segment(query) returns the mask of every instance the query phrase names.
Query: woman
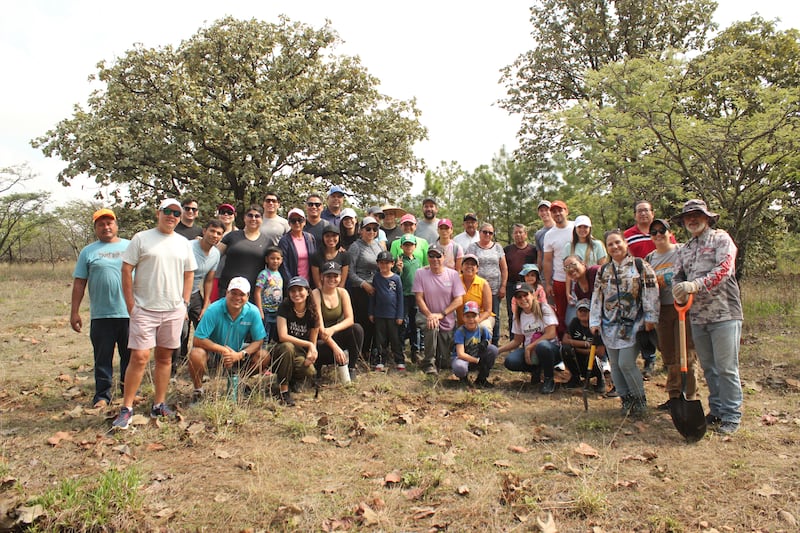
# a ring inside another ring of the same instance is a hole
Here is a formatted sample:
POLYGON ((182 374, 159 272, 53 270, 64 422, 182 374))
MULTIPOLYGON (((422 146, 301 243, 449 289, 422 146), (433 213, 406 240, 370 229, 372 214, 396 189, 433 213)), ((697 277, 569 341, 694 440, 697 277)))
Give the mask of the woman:
POLYGON ((564 259, 563 263, 567 278, 567 307, 565 317, 565 325, 568 325, 576 315, 576 307, 577 302, 583 299, 591 300, 597 273, 601 267, 597 265, 588 266, 582 258, 576 255, 569 255, 564 259))
POLYGON ((290 279, 298 275, 307 280, 312 280, 311 273, 310 259, 316 251, 316 243, 314 237, 309 233, 303 231, 305 224, 305 213, 296 207, 289 211, 287 219, 291 230, 282 236, 277 244, 283 253, 283 261, 280 268, 283 279, 290 279))
POLYGON ((330 225, 323 229, 322 242, 318 244, 316 253, 311 258, 311 271, 315 287, 322 287, 322 280, 320 274, 320 270, 323 264, 330 262, 334 262, 340 265, 341 268, 339 286, 345 289, 350 266, 350 259, 348 254, 340 248, 339 242, 340 232, 339 227, 334 225, 330 225))
POLYGON ((655 275, 649 264, 630 255, 622 231, 618 229, 606 232, 605 243, 612 260, 600 269, 596 280, 591 302, 590 325, 593 336, 601 334, 611 365, 611 373, 617 392, 621 398, 623 415, 630 413, 638 416, 645 415, 647 408, 646 399, 642 375, 635 364, 639 348, 635 337, 640 330, 653 331, 657 325, 659 312, 659 295, 655 275))
POLYGON ((321 365, 336 363, 338 365, 348 364, 351 380, 355 379, 356 369, 356 364, 363 342, 364 333, 362 327, 354 322, 354 315, 349 293, 339 285, 343 267, 338 262, 328 261, 321 266, 321 284, 312 293, 317 312, 322 322, 317 341, 319 356, 315 364, 317 376, 321 376, 321 365))
MULTIPOLYGON (((451 221, 445 218, 440 220, 437 227, 438 235, 437 243, 445 250, 444 261, 444 266, 456 270, 457 272, 461 271, 462 260, 464 252, 459 244, 452 240, 453 227, 451 221)), ((458 310, 463 310, 461 306, 458 310)))
MULTIPOLYGON (((245 214, 245 226, 243 230, 236 230, 224 236, 218 247, 225 260, 220 277, 218 296, 224 296, 226 292, 229 281, 235 277, 245 277, 254 288, 258 273, 264 268, 266 252, 270 245, 267 237, 261 234, 260 229, 263 212, 262 207, 254 204, 249 207, 245 214)), ((260 307, 260 302, 255 300, 255 291, 251 291, 250 301, 260 307)))
POLYGON ((566 244, 563 256, 566 257, 572 255, 580 257, 586 266, 601 265, 607 263, 607 252, 601 241, 593 237, 591 232, 592 224, 588 216, 582 215, 575 218, 573 229, 573 236, 572 241, 566 244))
POLYGON ((531 385, 539 384, 540 373, 544 373, 544 382, 541 388, 541 394, 551 394, 555 391, 554 370, 555 363, 560 360, 560 347, 558 342, 556 328, 558 320, 552 308, 546 303, 540 304, 534 295, 534 289, 525 283, 517 283, 514 288, 514 296, 517 303, 517 311, 514 316, 512 327, 513 340, 498 348, 498 355, 510 351, 504 362, 505 367, 510 371, 531 372, 531 385))
POLYGON ((351 266, 348 276, 348 289, 350 293, 355 314, 355 321, 360 324, 364 331, 364 342, 362 348, 362 353, 368 361, 372 361, 372 344, 374 336, 374 324, 370 321, 368 312, 369 298, 375 291, 372 283, 374 275, 378 271, 377 256, 383 249, 377 241, 378 227, 377 220, 372 217, 365 217, 361 222, 360 238, 352 244, 348 250, 351 266))
MULTIPOLYGON (((679 325, 677 312, 674 307, 674 298, 672 292, 672 280, 677 271, 676 266, 680 246, 672 242, 673 238, 669 223, 662 219, 655 219, 650 226, 649 232, 656 248, 646 256, 646 260, 654 269, 659 289, 660 310, 657 328, 658 346, 668 373, 666 388, 669 399, 656 408, 660 410, 669 410, 669 404, 671 400, 681 396, 681 376, 679 354, 679 325)), ((686 383, 686 398, 692 400, 696 395, 696 382, 694 366, 696 355, 691 334, 691 327, 686 327, 687 358, 688 368, 686 383)))
POLYGON ((357 217, 355 211, 350 208, 345 208, 342 212, 342 216, 339 227, 340 231, 340 239, 339 237, 340 246, 343 251, 347 251, 354 241, 355 242, 359 237, 359 233, 357 230, 357 217))
MULTIPOLYGON (((238 229, 235 225, 235 218, 236 212, 235 207, 231 204, 225 203, 218 206, 216 214, 217 218, 223 223, 224 227, 223 237, 229 233, 238 229)), ((210 297, 210 301, 215 301, 220 298, 218 290, 220 277, 225 264, 225 257, 221 256, 215 273, 210 297)), ((219 247, 219 243, 216 245, 219 247)))
MULTIPOLYGON (((471 243, 465 253, 475 255, 480 263, 480 274, 489 283, 492 294, 492 313, 496 317, 499 312, 501 302, 505 296, 508 273, 504 250, 501 245, 493 241, 494 229, 491 223, 483 223, 480 228, 480 234, 478 242, 471 243)), ((498 346, 500 333, 499 320, 496 320, 492 331, 493 335, 492 344, 498 346)))
POLYGON ((288 296, 281 304, 278 310, 277 324, 279 344, 274 347, 269 357, 271 371, 276 374, 279 387, 278 400, 287 407, 295 405, 290 393, 290 387, 295 392, 299 392, 301 380, 315 375, 315 363, 318 357, 317 344, 319 321, 316 307, 310 293, 308 281, 300 277, 293 277, 288 284, 288 296))
MULTIPOLYGON (((478 321, 479 325, 484 327, 491 331, 494 325, 495 319, 491 311, 492 297, 491 290, 486 280, 478 275, 479 261, 477 257, 471 254, 467 254, 463 258, 461 266, 461 280, 465 290, 465 294, 463 297, 463 304, 464 304, 471 301, 476 303, 479 310, 478 321)), ((456 309, 457 313, 457 326, 464 325, 463 305, 456 309)))

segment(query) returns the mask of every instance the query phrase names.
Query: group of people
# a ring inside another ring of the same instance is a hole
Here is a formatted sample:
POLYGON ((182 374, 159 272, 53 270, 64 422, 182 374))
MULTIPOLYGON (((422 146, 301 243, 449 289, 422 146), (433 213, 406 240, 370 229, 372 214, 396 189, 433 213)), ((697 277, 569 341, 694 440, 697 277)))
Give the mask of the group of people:
MULTIPOLYGON (((309 194, 302 209, 295 207, 281 218, 279 196, 268 191, 261 205, 250 205, 243 214, 244 228, 235 228, 236 207, 227 203, 218 206, 216 216, 200 227, 196 199, 166 199, 158 206, 156 227, 121 240, 114 211, 102 208, 92 215, 97 240, 82 251, 74 272, 71 318, 72 329, 81 331, 80 304, 87 284, 91 298, 91 339, 94 346, 97 408, 110 404, 114 346, 119 350, 123 405, 113 427, 127 428, 151 348, 155 348, 153 417, 172 415, 165 398, 175 358, 187 357, 195 401, 204 398, 203 378, 212 359, 230 373, 270 371, 277 375, 277 399, 289 407, 304 380, 319 376, 323 364, 347 365, 351 379, 355 379, 359 358, 378 370, 406 370, 406 341, 410 361, 427 374, 447 370, 469 385, 469 370, 478 370, 474 386, 491 388, 490 371, 501 353, 507 369, 529 373, 544 395, 555 391, 555 372, 568 367, 573 377, 564 385, 575 387, 594 378, 597 391, 607 393, 602 365, 587 372, 591 343, 597 344, 598 361, 610 363, 610 374, 625 413, 640 414, 647 408, 643 381, 653 373, 657 346, 668 370, 667 392, 672 399, 681 394, 676 313, 672 305, 696 293, 691 315, 691 338, 709 386, 709 422, 723 433, 734 433, 740 424, 742 395, 738 375, 738 345, 742 316, 734 268, 737 249, 727 233, 714 227, 718 217, 700 200, 690 200, 672 221, 688 229, 690 242, 678 246, 667 219, 655 219, 649 202, 637 202, 634 209, 636 224, 624 232, 612 229, 600 241, 592 235, 592 222, 585 214, 571 221, 564 201, 541 201, 537 209, 543 225, 530 243, 524 223, 512 226, 512 243, 504 248, 494 240, 494 227, 470 212, 463 216, 464 231, 455 236, 452 220, 439 217, 435 198, 424 199, 421 220, 397 206, 370 207, 360 222, 354 209, 345 206, 346 190, 332 186, 327 195, 309 194), (505 297, 510 340, 500 346, 499 310, 505 297), (644 373, 635 364, 640 353, 645 358, 644 373), (195 330, 189 351, 189 330, 195 330)), ((691 370, 685 392, 690 399, 697 393, 691 370)))

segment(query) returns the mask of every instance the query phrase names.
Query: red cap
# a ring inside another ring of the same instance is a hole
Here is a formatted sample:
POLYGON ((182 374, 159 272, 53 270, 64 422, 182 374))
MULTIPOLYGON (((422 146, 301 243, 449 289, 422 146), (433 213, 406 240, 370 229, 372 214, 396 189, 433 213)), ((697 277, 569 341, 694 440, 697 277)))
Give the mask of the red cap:
POLYGON ((550 206, 550 210, 553 210, 553 208, 560 208, 564 210, 568 210, 568 209, 567 205, 561 200, 557 200, 552 202, 550 206))

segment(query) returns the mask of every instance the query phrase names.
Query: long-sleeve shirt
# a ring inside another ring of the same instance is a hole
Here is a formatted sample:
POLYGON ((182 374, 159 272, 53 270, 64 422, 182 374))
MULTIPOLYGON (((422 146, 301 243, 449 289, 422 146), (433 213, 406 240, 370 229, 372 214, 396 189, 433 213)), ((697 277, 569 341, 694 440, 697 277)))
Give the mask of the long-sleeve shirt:
POLYGON ((369 245, 363 239, 358 239, 349 246, 348 253, 351 259, 350 268, 348 274, 348 287, 360 287, 363 282, 372 283, 374 275, 378 271, 377 260, 377 255, 383 250, 376 238, 369 245))
POLYGON ((735 265, 737 248, 727 231, 708 227, 700 236, 694 237, 679 250, 676 261, 676 274, 673 279, 673 284, 683 281, 698 281, 701 287, 699 292, 694 297, 694 302, 689 312, 691 322, 699 324, 706 324, 732 320, 743 320, 743 315, 739 287, 735 277, 735 265))
POLYGON ((385 277, 378 272, 374 277, 372 282, 375 292, 369 297, 368 314, 377 318, 396 319, 404 319, 403 285, 399 276, 393 273, 390 277, 385 277))

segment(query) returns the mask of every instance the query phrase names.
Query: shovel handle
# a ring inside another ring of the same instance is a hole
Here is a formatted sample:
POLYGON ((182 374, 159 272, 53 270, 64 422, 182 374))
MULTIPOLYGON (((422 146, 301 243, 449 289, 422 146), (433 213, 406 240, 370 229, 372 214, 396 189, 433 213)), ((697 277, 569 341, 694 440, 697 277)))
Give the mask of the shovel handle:
POLYGON ((693 301, 693 294, 690 293, 687 300, 685 304, 681 306, 675 300, 674 306, 679 316, 679 321, 685 321, 686 317, 686 314, 692 305, 693 301))
POLYGON ((593 337, 590 348, 590 352, 588 360, 587 371, 587 380, 592 371, 594 366, 596 350, 600 343, 600 338, 599 334, 593 337))
POLYGON ((685 382, 685 376, 688 371, 688 367, 686 341, 687 337, 686 330, 686 314, 693 302, 693 294, 689 294, 687 301, 684 305, 680 305, 676 302, 674 302, 674 307, 678 313, 679 325, 680 361, 682 378, 685 382))

